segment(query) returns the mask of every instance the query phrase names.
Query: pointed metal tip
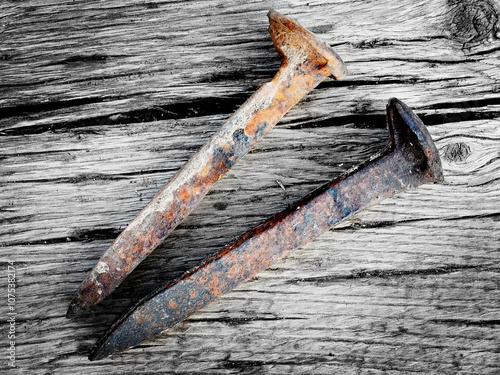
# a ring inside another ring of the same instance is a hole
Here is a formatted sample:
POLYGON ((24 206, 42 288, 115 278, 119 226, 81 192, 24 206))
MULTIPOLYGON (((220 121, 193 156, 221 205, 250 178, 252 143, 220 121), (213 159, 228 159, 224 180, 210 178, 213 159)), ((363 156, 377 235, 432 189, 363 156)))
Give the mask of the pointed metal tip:
POLYGON ((78 317, 82 315, 85 311, 85 309, 83 309, 79 306, 75 300, 73 300, 70 304, 67 311, 66 316, 67 319, 73 319, 78 317))
MULTIPOLYGON (((88 358, 91 361, 96 361, 123 351, 130 348, 137 346, 147 339, 150 339, 160 333, 163 329, 156 325, 148 325, 149 321, 141 319, 142 315, 139 318, 135 315, 136 309, 141 310, 141 305, 134 307, 119 318, 97 341, 90 351, 88 358)), ((152 316, 160 321, 164 315, 156 316, 150 311, 146 309, 147 318, 152 316)))
POLYGON ((112 354, 113 353, 107 353, 103 350, 103 346, 99 346, 95 345, 97 346, 93 346, 90 352, 88 357, 89 361, 95 361, 100 360, 112 354))
POLYGON ((126 329, 124 331, 120 328, 124 328, 119 324, 120 320, 117 321, 101 336, 90 350, 88 358, 91 361, 97 361, 134 346, 133 344, 137 345, 139 343, 133 342, 134 338, 133 331, 132 332, 126 329), (132 339, 132 343, 128 342, 132 339))

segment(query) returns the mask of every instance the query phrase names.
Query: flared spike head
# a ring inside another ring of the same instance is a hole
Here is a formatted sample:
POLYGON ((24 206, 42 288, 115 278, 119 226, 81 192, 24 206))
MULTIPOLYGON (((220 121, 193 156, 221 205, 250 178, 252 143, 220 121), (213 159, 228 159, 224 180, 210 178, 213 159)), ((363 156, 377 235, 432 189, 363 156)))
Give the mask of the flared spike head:
POLYGON ((347 70, 340 56, 329 46, 318 39, 314 34, 307 30, 294 20, 274 10, 270 10, 268 14, 270 24, 269 30, 273 43, 279 54, 285 58, 285 61, 292 60, 297 56, 307 56, 307 60, 320 66, 326 66, 331 76, 338 80, 343 79, 347 74, 347 70))
POLYGON ((441 162, 438 151, 426 127, 417 115, 407 106, 402 102, 396 98, 391 98, 387 105, 387 115, 388 127, 393 147, 407 147, 410 145, 421 150, 426 160, 426 172, 434 182, 441 182, 444 180, 441 162))

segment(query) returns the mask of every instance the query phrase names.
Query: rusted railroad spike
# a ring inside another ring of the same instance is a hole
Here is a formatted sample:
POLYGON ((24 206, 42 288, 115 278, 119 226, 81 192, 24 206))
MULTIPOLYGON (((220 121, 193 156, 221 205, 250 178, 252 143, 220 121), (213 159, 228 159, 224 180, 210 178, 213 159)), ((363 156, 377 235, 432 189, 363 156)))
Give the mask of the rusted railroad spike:
POLYGON ((141 300, 138 304, 117 320, 98 341, 92 350, 89 359, 97 360, 137 345, 176 325, 204 306, 269 266, 272 262, 286 255, 293 249, 305 244, 348 217, 367 207, 408 188, 412 188, 422 184, 443 181, 443 176, 439 154, 426 128, 418 117, 405 105, 397 99, 391 99, 387 107, 389 142, 385 149, 363 164, 317 189, 284 211, 278 214, 253 230, 241 236, 212 256, 208 258, 199 266, 187 272, 177 280, 166 284, 141 300))
POLYGON ((67 317, 72 317, 93 306, 110 294, 126 277, 145 258, 185 219, 206 194, 214 183, 224 175, 246 152, 253 145, 273 127, 291 107, 327 77, 332 76, 336 79, 343 79, 348 72, 341 59, 332 48, 321 42, 310 32, 293 20, 271 9, 268 15, 270 22, 269 31, 274 45, 282 59, 281 66, 272 81, 264 84, 232 115, 210 139, 170 180, 152 199, 138 215, 115 240, 87 276, 81 285, 68 310, 67 317))

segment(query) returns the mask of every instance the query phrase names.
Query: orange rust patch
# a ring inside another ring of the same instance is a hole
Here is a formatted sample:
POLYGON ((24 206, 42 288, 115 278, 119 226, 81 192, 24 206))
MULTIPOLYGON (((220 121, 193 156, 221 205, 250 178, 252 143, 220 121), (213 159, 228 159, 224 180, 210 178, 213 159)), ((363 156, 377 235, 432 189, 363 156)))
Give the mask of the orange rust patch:
POLYGON ((216 296, 219 296, 223 294, 223 292, 221 289, 221 284, 220 279, 216 276, 214 276, 210 281, 208 284, 208 287, 210 291, 210 293, 216 296))
POLYGON ((176 309, 178 305, 177 304, 175 301, 170 301, 169 304, 170 307, 174 309, 176 309))
POLYGON ((234 266, 230 268, 227 274, 227 275, 229 278, 233 278, 238 275, 242 273, 243 269, 242 265, 240 264, 235 264, 234 266))
POLYGON ((185 200, 189 198, 191 194, 190 195, 190 191, 186 188, 184 188, 180 190, 180 198, 183 200, 185 200))
POLYGON ((191 298, 195 298, 197 294, 197 291, 195 290, 191 290, 189 293, 189 294, 191 298))

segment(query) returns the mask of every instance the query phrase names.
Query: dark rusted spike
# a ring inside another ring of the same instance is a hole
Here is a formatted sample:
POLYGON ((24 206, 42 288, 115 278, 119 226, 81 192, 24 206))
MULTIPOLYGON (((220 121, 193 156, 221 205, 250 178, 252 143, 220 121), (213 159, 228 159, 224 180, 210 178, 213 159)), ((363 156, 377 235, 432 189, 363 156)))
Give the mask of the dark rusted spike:
POLYGON ((267 267, 274 261, 284 256, 290 251, 305 244, 348 217, 400 191, 426 183, 443 181, 443 176, 438 152, 426 128, 417 116, 399 100, 391 99, 387 108, 390 141, 385 149, 365 163, 319 188, 286 210, 278 214, 255 229, 243 235, 195 268, 189 271, 177 280, 163 286, 143 299, 138 304, 119 319, 112 326, 95 345, 89 357, 90 360, 96 360, 137 345, 174 326, 201 308, 267 267))
POLYGON ((233 114, 211 138, 170 180, 117 238, 86 277, 69 307, 67 316, 72 317, 91 307, 99 302, 114 290, 136 266, 167 237, 190 213, 203 198, 215 182, 219 179, 263 136, 274 127, 284 114, 304 96, 328 76, 338 79, 345 77, 347 71, 340 57, 328 46, 320 41, 310 32, 291 19, 271 10, 268 15, 270 22, 269 30, 275 47, 282 58, 282 64, 272 81, 264 84, 233 114))

